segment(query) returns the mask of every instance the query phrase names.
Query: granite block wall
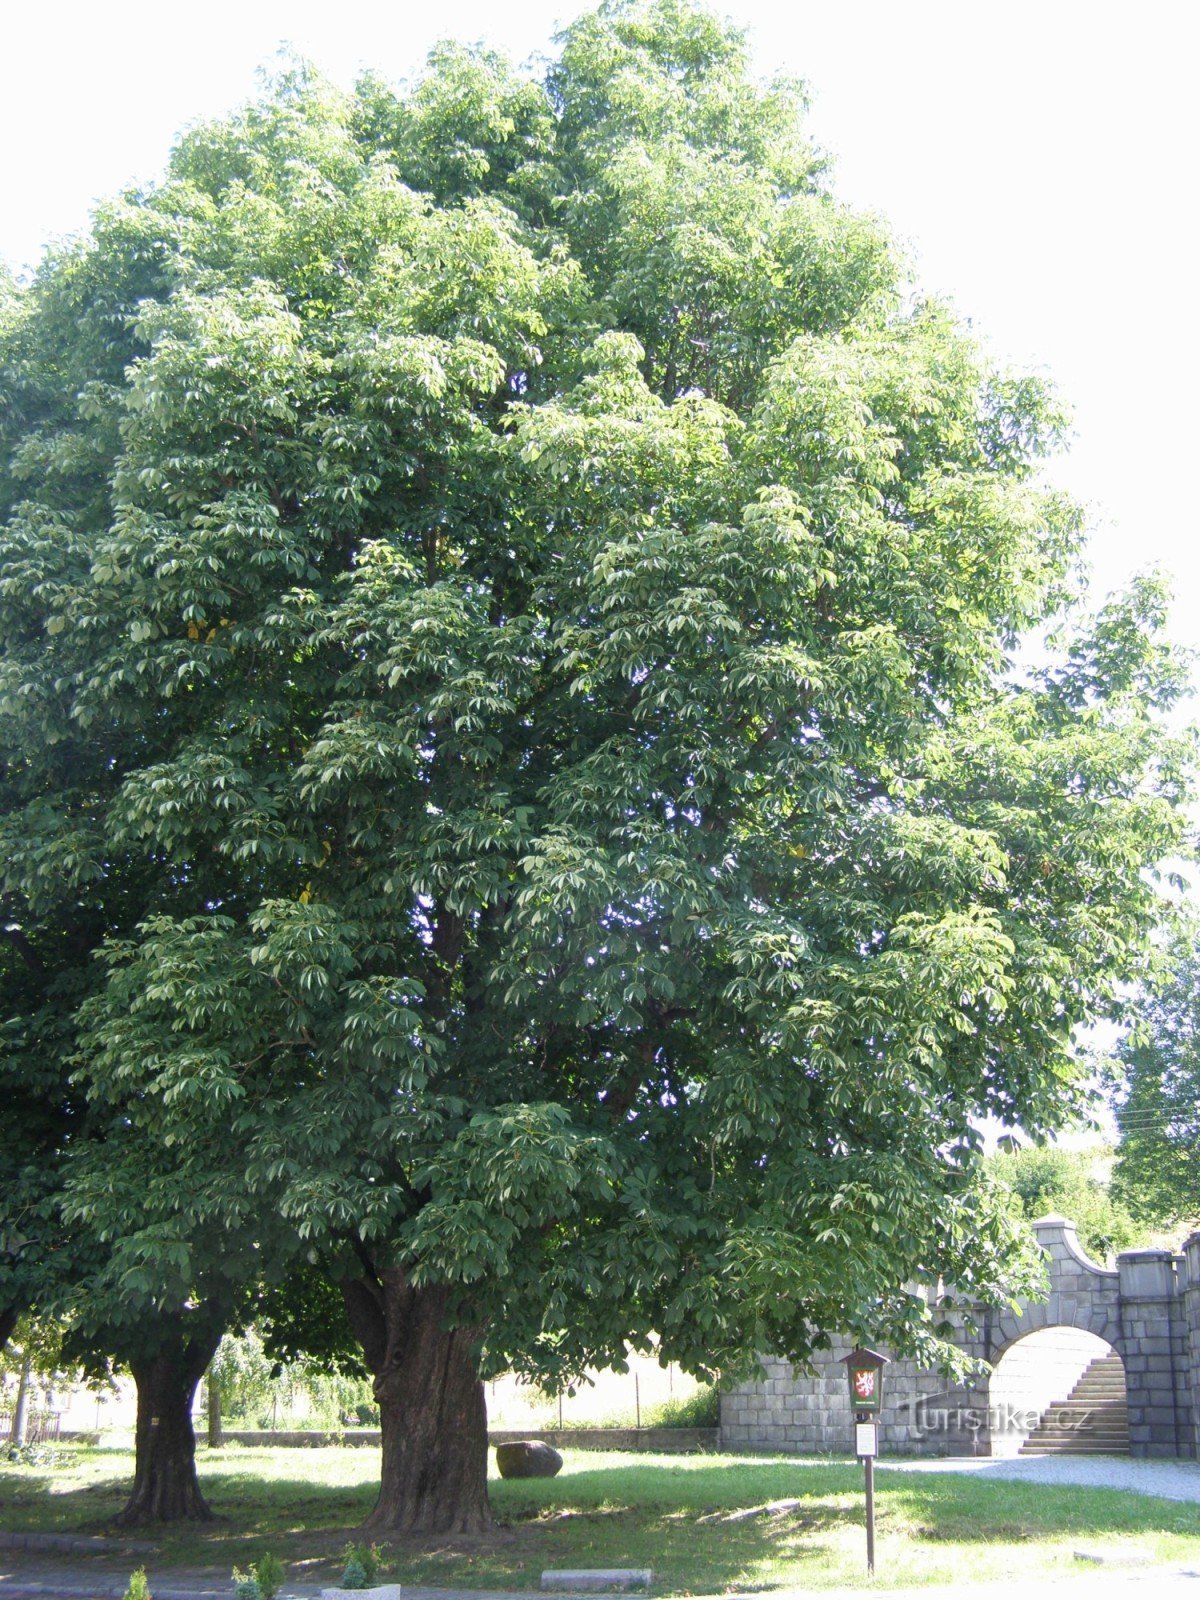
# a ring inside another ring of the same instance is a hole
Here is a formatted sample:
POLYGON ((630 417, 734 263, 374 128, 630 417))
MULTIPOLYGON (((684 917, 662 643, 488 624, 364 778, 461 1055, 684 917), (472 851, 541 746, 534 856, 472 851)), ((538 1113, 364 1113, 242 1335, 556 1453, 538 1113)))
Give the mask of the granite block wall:
MULTIPOLYGON (((1067 1395, 1082 1371, 1100 1340, 1120 1353, 1126 1372, 1131 1454, 1148 1457, 1197 1457, 1200 1428, 1200 1233, 1191 1236, 1182 1255, 1156 1250, 1123 1253, 1114 1271, 1090 1261, 1079 1245, 1073 1222, 1053 1215, 1033 1224, 1047 1266, 1047 1293, 1012 1310, 977 1309, 972 1319, 957 1318, 959 1348, 993 1367, 1027 1335, 1045 1329, 1078 1330, 1080 1338, 1057 1337, 1054 1348, 1078 1346, 1073 1355, 1038 1356, 1059 1366, 1027 1383, 1026 1408, 1040 1410, 1067 1395), (1047 1382, 1063 1392, 1045 1397, 1047 1382)), ((841 1358, 852 1348, 848 1339, 838 1338, 802 1372, 775 1358, 764 1359, 762 1377, 722 1396, 721 1447, 799 1453, 851 1453, 853 1420, 841 1358)), ((880 1448, 899 1455, 983 1455, 1011 1453, 1021 1441, 1010 1408, 1021 1400, 1013 1385, 992 1390, 986 1371, 956 1388, 941 1374, 898 1359, 887 1367, 880 1424, 880 1448)))

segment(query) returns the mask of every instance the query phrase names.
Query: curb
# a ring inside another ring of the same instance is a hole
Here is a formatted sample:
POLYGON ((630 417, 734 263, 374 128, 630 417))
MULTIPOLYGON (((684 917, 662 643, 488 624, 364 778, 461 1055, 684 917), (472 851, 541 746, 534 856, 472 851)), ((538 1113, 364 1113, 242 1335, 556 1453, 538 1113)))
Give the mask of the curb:
MULTIPOLYGON (((93 1582, 85 1586, 46 1582, 13 1581, 0 1581, 0 1595, 5 1600, 120 1600, 126 1591, 127 1581, 93 1582)), ((229 1585, 220 1589, 186 1590, 167 1588, 155 1583, 153 1587, 154 1600, 229 1600, 229 1585)))
POLYGON ((143 1541, 36 1532, 20 1533, 0 1530, 0 1549, 9 1549, 77 1554, 111 1553, 154 1554, 158 1548, 156 1544, 143 1541))
MULTIPOLYGON (((14 1576, 10 1579, 0 1578, 0 1600, 121 1600, 126 1588, 126 1579, 100 1578, 87 1583, 28 1580, 14 1576)), ((543 1600, 536 1591, 452 1590, 413 1585, 404 1587, 407 1600, 543 1600)), ((227 1584, 219 1588, 182 1588, 165 1586, 156 1581, 152 1584, 154 1600, 229 1600, 230 1588, 227 1584)), ((553 1600, 628 1600, 626 1595, 615 1593, 607 1594, 560 1592, 553 1600)), ((321 1590, 316 1586, 301 1586, 281 1593, 279 1600, 317 1600, 321 1590)))

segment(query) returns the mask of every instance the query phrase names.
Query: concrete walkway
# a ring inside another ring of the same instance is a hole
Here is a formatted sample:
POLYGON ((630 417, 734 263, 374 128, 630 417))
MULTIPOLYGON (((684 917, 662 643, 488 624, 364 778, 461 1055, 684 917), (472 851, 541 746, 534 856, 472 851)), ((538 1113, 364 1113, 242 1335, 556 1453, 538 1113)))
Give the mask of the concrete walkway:
POLYGON ((1030 1456, 1009 1458, 955 1457, 936 1459, 878 1460, 878 1469, 925 1473, 968 1473, 985 1479, 1018 1481, 1038 1484, 1109 1488, 1180 1501, 1200 1502, 1200 1463, 1188 1461, 1161 1461, 1115 1457, 1030 1456))

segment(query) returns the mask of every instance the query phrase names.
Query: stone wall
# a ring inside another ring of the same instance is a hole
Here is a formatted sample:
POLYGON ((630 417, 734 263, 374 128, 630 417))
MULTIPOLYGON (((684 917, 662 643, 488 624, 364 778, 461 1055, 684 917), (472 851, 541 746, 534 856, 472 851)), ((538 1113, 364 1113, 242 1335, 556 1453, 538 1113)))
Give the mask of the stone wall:
POLYGON ((1193 1233, 1184 1246, 1184 1335, 1187 1351, 1187 1398, 1189 1402, 1190 1455, 1200 1458, 1200 1233, 1193 1233))
POLYGON ((601 1451, 643 1451, 655 1453, 695 1453, 716 1451, 719 1447, 719 1430, 714 1427, 675 1427, 637 1428, 599 1427, 525 1431, 515 1430, 489 1430, 489 1445, 530 1440, 545 1442, 560 1450, 575 1449, 601 1451))
MULTIPOLYGON (((1085 1334, 1117 1351, 1125 1365, 1132 1455, 1197 1457, 1200 1432, 1200 1233, 1191 1236, 1181 1256, 1168 1251, 1126 1251, 1114 1271, 1089 1260, 1079 1245, 1073 1222, 1053 1215, 1033 1224, 1047 1264, 1047 1292, 1013 1309, 979 1309, 969 1322, 959 1317, 956 1343, 968 1356, 995 1366, 1028 1335, 1046 1329, 1077 1330, 1064 1340, 1080 1348, 1052 1377, 1062 1393, 1045 1395, 1049 1374, 1027 1383, 1024 1406, 1041 1410, 1067 1395, 1088 1362, 1085 1334)), ((721 1398, 721 1447, 797 1453, 849 1453, 852 1448, 852 1416, 841 1359, 851 1342, 839 1338, 804 1371, 796 1372, 784 1360, 765 1359, 762 1379, 739 1386, 721 1398)), ((983 1455, 1011 1453, 1019 1443, 1011 1412, 1020 1397, 1012 1385, 991 1391, 986 1372, 955 1389, 940 1375, 899 1359, 886 1368, 880 1447, 901 1455, 983 1455)))
MULTIPOLYGON (((542 1440, 560 1449, 647 1451, 655 1453, 678 1453, 714 1451, 719 1447, 719 1430, 714 1428, 660 1427, 656 1428, 606 1428, 550 1430, 489 1430, 489 1444, 526 1440, 542 1440)), ((318 1430, 233 1430, 224 1431, 225 1441, 249 1446, 308 1447, 349 1446, 380 1448, 381 1436, 377 1429, 350 1429, 334 1433, 318 1430)))
POLYGON ((1188 1376, 1189 1356, 1184 1308, 1183 1258, 1163 1249, 1126 1252, 1119 1257, 1121 1324, 1120 1348, 1125 1365, 1131 1453, 1147 1457, 1173 1457, 1195 1452, 1188 1376))
MULTIPOLYGON (((841 1359, 854 1347, 849 1339, 835 1338, 829 1350, 815 1356, 807 1372, 796 1372, 788 1362, 769 1358, 763 1362, 763 1378, 721 1395, 721 1448, 803 1454, 853 1454, 853 1417, 848 1398, 846 1371, 841 1359)), ((953 1387, 942 1373, 920 1368, 912 1361, 894 1360, 886 1367, 883 1406, 879 1418, 881 1448, 894 1452, 926 1456, 976 1454, 982 1421, 978 1412, 978 1398, 972 1388, 953 1387)))

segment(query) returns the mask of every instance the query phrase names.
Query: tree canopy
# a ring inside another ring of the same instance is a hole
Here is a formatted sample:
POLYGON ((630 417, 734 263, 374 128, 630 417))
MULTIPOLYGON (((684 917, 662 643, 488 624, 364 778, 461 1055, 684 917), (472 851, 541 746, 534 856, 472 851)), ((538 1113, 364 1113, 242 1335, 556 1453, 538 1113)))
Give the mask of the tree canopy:
POLYGON ((1081 1245, 1096 1262, 1110 1264, 1118 1253, 1150 1242, 1147 1228, 1113 1192, 1112 1173, 1115 1155, 1111 1147, 1098 1145, 1074 1149, 1047 1145, 997 1153, 988 1161, 995 1178, 1011 1193, 1014 1213, 1030 1224, 1049 1213, 1065 1216, 1076 1224, 1081 1245))
MULTIPOLYGON (((540 84, 486 52, 443 46, 420 82, 397 93, 373 78, 345 96, 299 68, 236 116, 185 135, 160 186, 118 199, 6 303, 0 334, 0 691, 5 1012, 21 1030, 68 973, 51 1069, 83 1089, 110 1131, 70 1176, 72 1212, 115 1244, 137 1233, 146 1273, 125 1290, 161 1303, 202 1267, 223 1229, 262 1259, 305 1252, 340 1280, 384 1407, 386 1501, 389 1373, 414 1379, 421 1305, 430 1347, 455 1338, 467 1378, 452 1413, 477 1447, 479 1362, 561 1382, 656 1332, 665 1358, 708 1372, 771 1348, 801 1357, 837 1328, 934 1356, 937 1321, 912 1283, 944 1277, 983 1297, 1011 1282, 1017 1233, 978 1185, 981 1117, 1049 1130, 1077 1103, 1072 1030, 1105 1012, 1155 913, 1147 868, 1180 844, 1188 766, 1157 720, 1182 683, 1160 634, 1164 596, 1149 580, 1088 618, 1074 601, 1080 515, 1035 476, 1063 421, 1043 384, 994 372, 947 309, 920 297, 882 226, 839 205, 800 130, 800 91, 754 83, 740 34, 680 0, 608 4, 571 26, 540 84), (1022 634, 1057 629, 1044 665, 1015 670, 1022 634), (135 1229, 118 1196, 150 1206, 135 1229)), ((461 1497, 397 1469, 386 1519, 415 1527, 461 1497)))
POLYGON ((1162 951, 1146 993, 1134 1009, 1133 1023, 1117 1050, 1125 1074, 1116 1111, 1121 1137, 1114 1176, 1115 1190, 1134 1213, 1160 1225, 1181 1222, 1200 1223, 1200 966, 1195 919, 1182 919, 1162 951))

